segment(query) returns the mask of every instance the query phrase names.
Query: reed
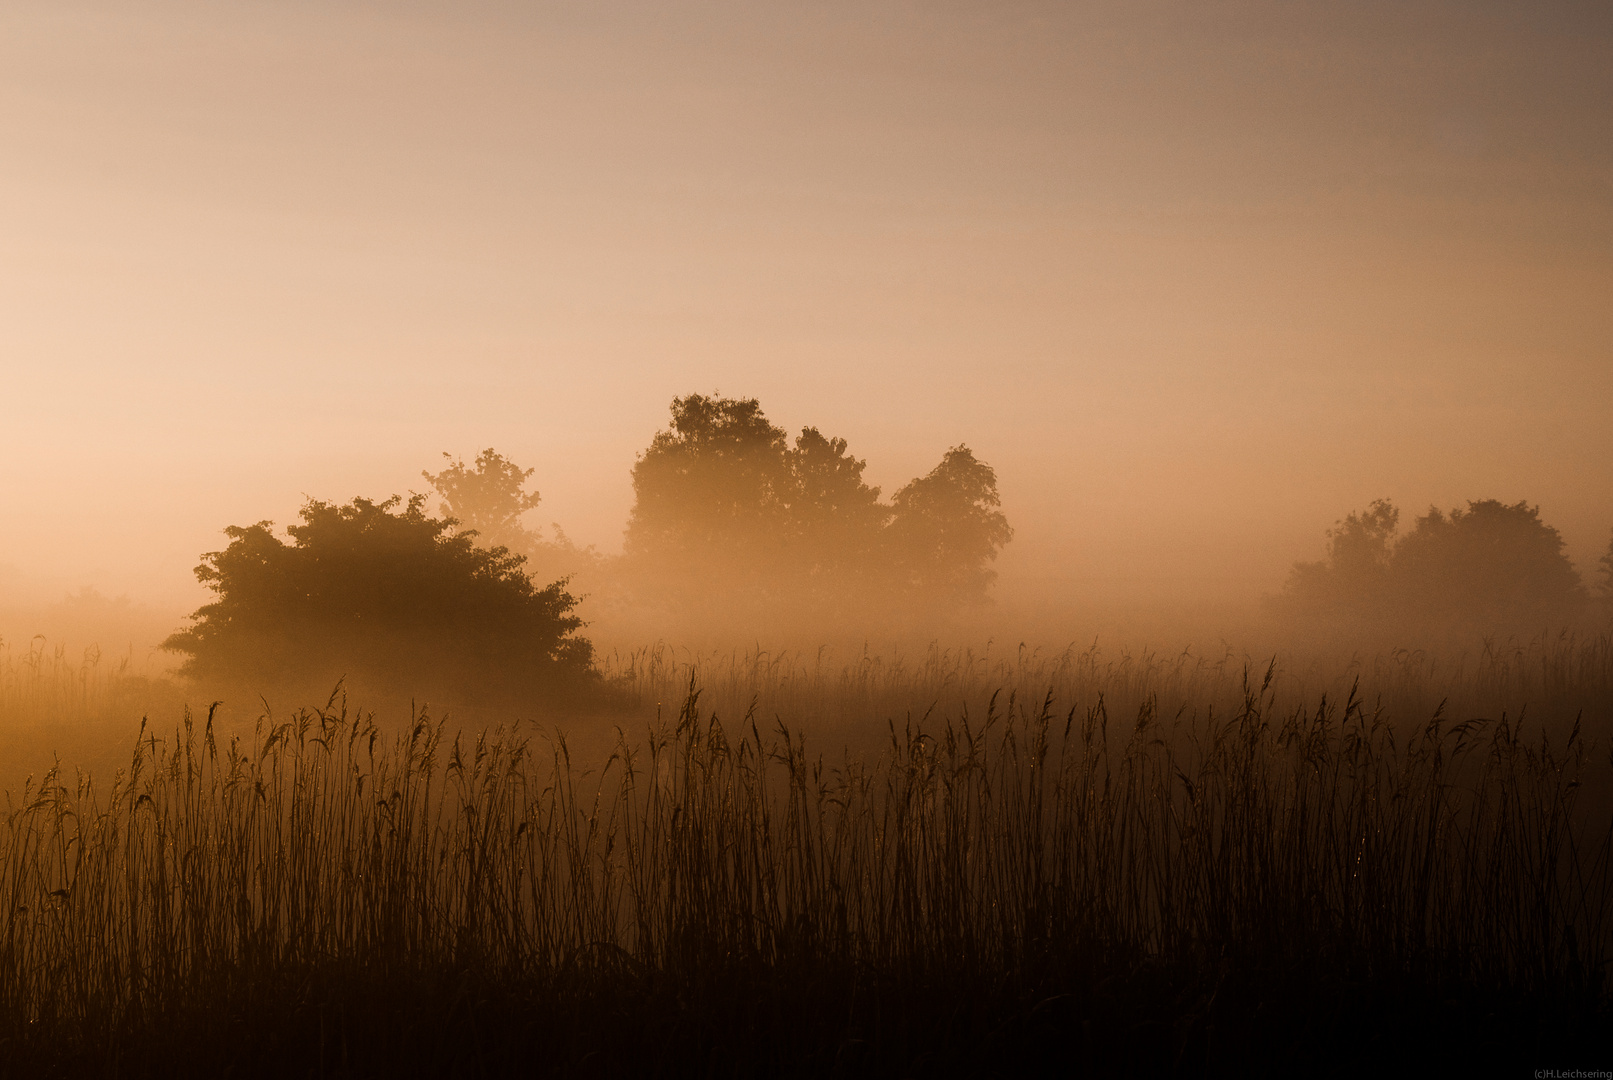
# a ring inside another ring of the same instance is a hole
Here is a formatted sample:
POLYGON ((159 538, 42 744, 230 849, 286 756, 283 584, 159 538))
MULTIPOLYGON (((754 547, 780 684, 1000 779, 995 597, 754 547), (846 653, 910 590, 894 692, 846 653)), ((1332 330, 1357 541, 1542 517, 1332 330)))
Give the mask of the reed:
MULTIPOLYGON (((676 710, 589 767, 562 737, 519 724, 460 734, 421 712, 395 734, 338 698, 232 738, 190 713, 166 739, 143 725, 127 767, 108 786, 53 771, 8 803, 0 836, 0 1028, 6 1072, 328 1071, 346 1075, 519 1071, 598 1073, 1006 1073, 1033 1065, 1102 1072, 1260 1072, 1424 1054, 1522 1055, 1594 1044, 1608 1032, 1605 969, 1613 950, 1613 753, 1575 721, 1561 733, 1513 715, 1396 717, 1352 689, 1283 708, 1276 669, 1236 669, 1233 704, 1162 708, 1159 680, 1215 696, 1229 674, 1182 662, 1120 687, 1142 697, 1122 715, 1102 691, 1084 703, 1059 694, 1091 688, 1097 669, 1025 672, 1055 687, 1028 698, 1015 686, 955 711, 888 721, 880 752, 817 756, 783 710, 763 713, 761 686, 743 712, 713 712, 694 677, 682 685, 676 710)), ((838 692, 850 697, 890 685, 850 674, 838 692)))

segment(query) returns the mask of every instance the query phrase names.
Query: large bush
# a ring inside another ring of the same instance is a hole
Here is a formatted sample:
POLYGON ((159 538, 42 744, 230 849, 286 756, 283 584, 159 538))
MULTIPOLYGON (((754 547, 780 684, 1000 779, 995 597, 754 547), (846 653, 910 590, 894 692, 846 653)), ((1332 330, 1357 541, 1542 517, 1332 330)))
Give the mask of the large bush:
POLYGON ((454 519, 427 516, 421 495, 403 503, 399 496, 380 502, 359 498, 344 506, 311 499, 301 510, 301 522, 286 529, 289 541, 276 535, 268 521, 225 529, 231 543, 223 550, 205 554, 196 575, 217 597, 192 615, 193 625, 169 637, 164 647, 187 655, 183 672, 200 678, 258 685, 281 685, 341 677, 399 692, 473 698, 573 689, 589 676, 593 646, 575 633, 581 625, 563 581, 539 588, 522 570, 524 559, 499 546, 490 550, 474 546, 475 533, 457 533, 454 519))

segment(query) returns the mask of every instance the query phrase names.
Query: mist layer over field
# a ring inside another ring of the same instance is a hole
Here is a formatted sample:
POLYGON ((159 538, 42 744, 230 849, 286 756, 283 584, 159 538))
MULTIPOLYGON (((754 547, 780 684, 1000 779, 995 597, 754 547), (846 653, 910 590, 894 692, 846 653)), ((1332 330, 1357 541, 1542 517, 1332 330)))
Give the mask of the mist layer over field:
POLYGON ((1110 632, 1171 645, 1217 640, 1300 560, 1320 559, 1330 524, 1387 496, 1410 516, 1483 499, 1537 504, 1587 577, 1608 540, 1610 316, 1608 25, 1595 5, 989 5, 819 5, 811 15, 722 5, 389 5, 161 5, 138 12, 74 2, 11 5, 4 17, 0 166, 5 413, 0 429, 0 603, 8 642, 48 629, 42 611, 87 586, 176 620, 206 601, 190 570, 227 524, 292 523, 306 496, 337 502, 424 490, 419 471, 491 446, 531 469, 544 504, 527 520, 614 555, 634 501, 629 473, 676 395, 755 396, 792 439, 804 425, 844 438, 888 496, 962 441, 996 469, 1015 539, 997 564, 1006 636, 1061 643, 1110 632))
POLYGON ((1613 1038, 1613 361, 1613 14, 1581 3, 697 3, 25 3, 0 11, 0 783, 0 1074, 332 1075, 671 1074, 1282 1074, 1462 1066, 1571 1067, 1613 1038))

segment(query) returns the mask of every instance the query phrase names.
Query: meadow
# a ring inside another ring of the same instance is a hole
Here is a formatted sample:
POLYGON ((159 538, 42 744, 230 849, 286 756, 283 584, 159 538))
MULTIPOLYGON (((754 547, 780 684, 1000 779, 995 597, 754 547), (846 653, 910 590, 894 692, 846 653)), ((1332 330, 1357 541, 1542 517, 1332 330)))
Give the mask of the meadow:
POLYGON ((917 656, 681 652, 661 647, 604 657, 611 709, 561 724, 477 716, 469 728, 425 705, 404 716, 374 715, 339 690, 317 706, 252 718, 180 705, 173 688, 58 652, 0 663, 0 724, 119 761, 81 773, 70 755, 11 789, 0 834, 0 1074, 51 1075, 1217 1075, 1594 1066, 1612 1034, 1606 973, 1613 941, 1613 638, 1591 635, 1485 647, 1455 660, 1409 652, 1303 661, 1073 650, 931 649, 917 656))

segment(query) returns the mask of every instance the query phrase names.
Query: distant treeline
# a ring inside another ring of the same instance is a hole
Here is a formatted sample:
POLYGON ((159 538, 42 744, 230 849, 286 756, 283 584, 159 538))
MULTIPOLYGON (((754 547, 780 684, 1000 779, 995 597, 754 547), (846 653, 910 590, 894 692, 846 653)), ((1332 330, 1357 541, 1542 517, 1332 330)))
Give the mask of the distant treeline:
POLYGON ((441 516, 427 514, 426 495, 335 504, 310 499, 282 540, 269 521, 227 528, 228 547, 204 555, 197 577, 217 595, 166 646, 187 656, 185 673, 211 679, 279 681, 292 672, 328 678, 333 670, 375 685, 437 685, 452 696, 488 692, 490 670, 502 686, 553 693, 588 682, 593 651, 575 609, 583 588, 607 611, 653 620, 666 634, 718 619, 749 627, 768 615, 820 627, 898 608, 933 615, 982 603, 996 574, 989 565, 1013 534, 1000 508, 995 471, 963 444, 949 449, 934 469, 904 486, 887 502, 862 478, 866 462, 849 454, 847 442, 806 426, 792 442, 766 418, 757 400, 692 395, 673 400, 670 427, 656 434, 632 469, 635 501, 619 557, 575 545, 557 525, 551 539, 521 523, 541 498, 528 488, 533 474, 490 447, 469 464, 450 456, 441 471, 422 473, 441 499, 441 516))
MULTIPOLYGON (((793 440, 768 420, 757 400, 693 394, 672 401, 669 427, 655 434, 632 468, 634 500, 620 556, 575 545, 557 524, 549 536, 522 523, 541 499, 530 487, 534 472, 488 447, 470 463, 448 455, 440 472, 422 472, 441 502, 434 516, 424 495, 334 504, 311 499, 282 537, 268 521, 228 528, 229 546, 204 555, 196 574, 217 596, 165 644, 186 656, 186 674, 259 686, 301 675, 317 682, 344 675, 368 686, 430 692, 456 699, 508 692, 554 699, 594 683, 593 645, 582 635, 579 600, 616 631, 650 638, 795 634, 825 641, 833 634, 906 624, 936 634, 949 617, 984 603, 996 574, 991 564, 1013 534, 1001 507, 995 471, 963 444, 947 450, 936 467, 884 499, 844 440, 805 426, 793 440)), ((1613 607, 1613 543, 1601 560, 1597 587, 1588 589, 1536 507, 1485 500, 1446 513, 1434 507, 1400 535, 1400 510, 1383 499, 1335 524, 1323 561, 1297 564, 1270 609, 1293 624, 1353 635, 1387 633, 1406 640, 1560 628, 1613 607)))
POLYGON ((1399 533, 1400 511, 1388 499, 1379 499, 1366 510, 1349 514, 1329 531, 1327 556, 1323 561, 1295 564, 1282 593, 1270 601, 1276 612, 1306 620, 1323 620, 1347 629, 1393 627, 1424 634, 1463 630, 1489 632, 1558 628, 1613 605, 1613 541, 1599 562, 1595 589, 1588 589, 1566 554, 1560 532, 1540 519, 1538 507, 1482 499, 1447 513, 1433 507, 1405 533, 1399 533))
POLYGON ((724 612, 780 606, 828 615, 864 609, 875 599, 955 608, 983 601, 996 575, 989 565, 1013 533, 1001 511, 995 471, 963 444, 949 449, 934 470, 902 487, 888 502, 862 478, 867 462, 850 454, 846 441, 807 427, 792 441, 766 418, 757 400, 692 395, 673 400, 670 426, 657 434, 631 470, 635 497, 621 557, 608 558, 573 545, 557 525, 553 541, 525 528, 519 519, 539 501, 524 489, 532 474, 488 448, 469 466, 453 458, 441 472, 423 474, 442 497, 444 513, 477 535, 477 543, 523 554, 536 579, 584 574, 590 586, 644 604, 688 612, 691 607, 724 612))

